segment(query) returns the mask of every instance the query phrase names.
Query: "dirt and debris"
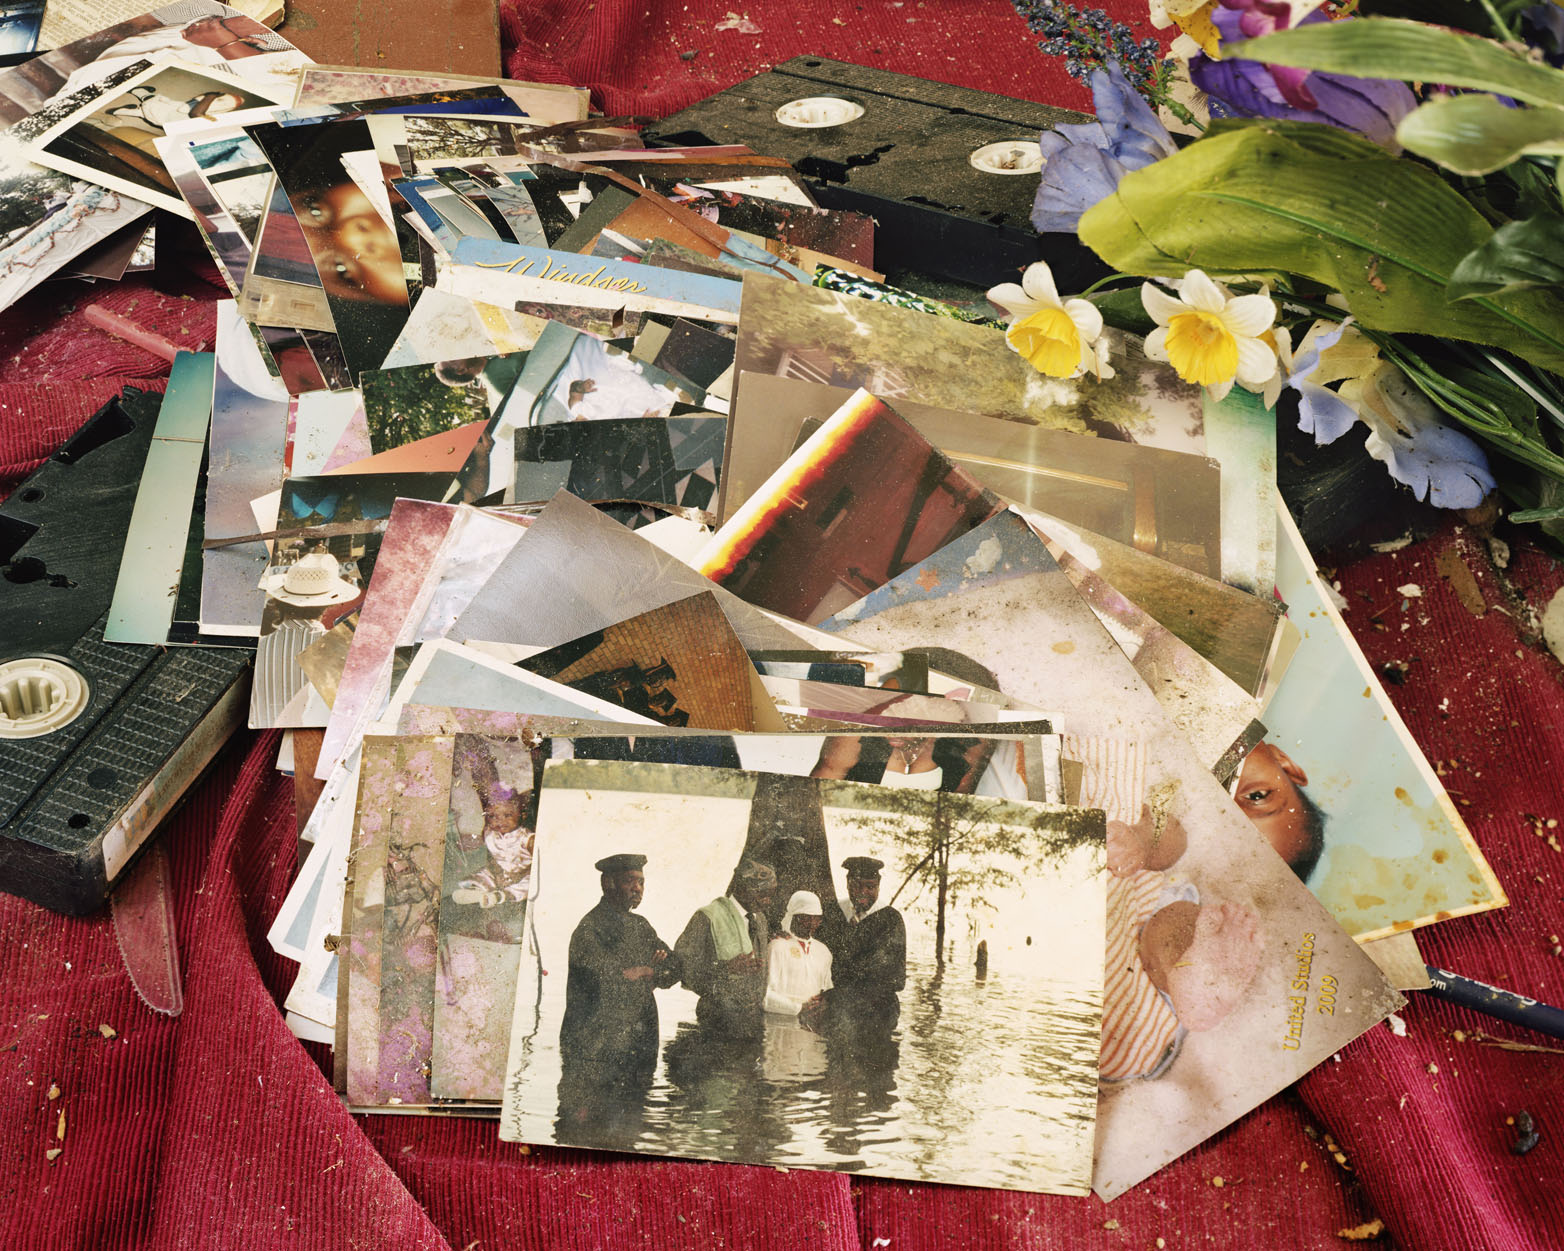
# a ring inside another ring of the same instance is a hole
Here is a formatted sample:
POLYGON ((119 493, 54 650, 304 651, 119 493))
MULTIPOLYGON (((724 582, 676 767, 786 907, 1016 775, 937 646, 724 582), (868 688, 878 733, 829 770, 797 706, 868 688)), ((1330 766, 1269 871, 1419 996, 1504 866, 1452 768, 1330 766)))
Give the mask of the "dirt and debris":
POLYGON ((117 1037, 117 1032, 114 1027, 106 1023, 101 1023, 98 1028, 100 1033, 104 1039, 111 1040, 117 1037))
POLYGON ((1313 1140, 1320 1143, 1340 1167, 1349 1172, 1354 1171, 1345 1153, 1328 1132, 1324 1132, 1311 1125, 1305 1125, 1305 1134, 1313 1140))
POLYGON ((716 24, 714 30, 719 31, 732 30, 740 34, 754 34, 761 33, 762 28, 750 19, 747 14, 742 16, 734 11, 728 11, 724 19, 716 24))
POLYGON ((1410 662, 1399 660, 1391 660, 1383 663, 1379 668, 1380 676, 1386 681, 1396 686, 1404 685, 1410 668, 1410 662))
POLYGON ((1471 569, 1462 556, 1458 544, 1452 544, 1439 551, 1435 562, 1438 573, 1449 583, 1459 602, 1475 617, 1482 617, 1488 609, 1486 600, 1471 569))
POLYGON ((1515 1116, 1506 1119, 1506 1124, 1512 1127, 1516 1136, 1510 1145, 1511 1153, 1518 1156, 1527 1154, 1539 1144, 1540 1138, 1534 1119, 1529 1112, 1522 1110, 1515 1116))
POLYGON ((1376 1218, 1357 1226, 1340 1229, 1336 1231, 1336 1236, 1347 1241, 1368 1241, 1380 1238, 1385 1232, 1385 1226, 1381 1219, 1376 1218))

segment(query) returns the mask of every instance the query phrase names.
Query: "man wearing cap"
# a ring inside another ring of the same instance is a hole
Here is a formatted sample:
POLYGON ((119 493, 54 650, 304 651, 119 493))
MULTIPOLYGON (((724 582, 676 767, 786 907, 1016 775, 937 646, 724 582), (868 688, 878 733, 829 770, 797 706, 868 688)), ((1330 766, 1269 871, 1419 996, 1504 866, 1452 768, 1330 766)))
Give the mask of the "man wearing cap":
POLYGON ((698 995, 697 1018, 704 1031, 735 1038, 753 1038, 761 1032, 767 969, 766 957, 769 929, 766 913, 776 889, 776 874, 770 866, 746 859, 738 866, 726 894, 695 911, 675 945, 684 984, 698 995))
POLYGON ((904 987, 906 976, 906 926, 899 911, 879 901, 882 860, 866 856, 849 856, 841 863, 846 870, 847 897, 836 901, 840 922, 834 917, 827 941, 835 954, 830 1002, 833 1012, 842 1011, 854 1018, 894 1023, 899 1013, 898 992, 904 987))
POLYGON ((659 1036, 654 989, 670 987, 679 980, 679 964, 645 918, 634 914, 643 897, 645 855, 621 853, 597 861, 595 867, 601 874, 602 899, 580 920, 569 942, 565 1011, 560 1034, 560 1054, 568 1068, 584 1065, 602 1066, 602 1080, 626 1083, 649 1077, 655 1068, 659 1036))

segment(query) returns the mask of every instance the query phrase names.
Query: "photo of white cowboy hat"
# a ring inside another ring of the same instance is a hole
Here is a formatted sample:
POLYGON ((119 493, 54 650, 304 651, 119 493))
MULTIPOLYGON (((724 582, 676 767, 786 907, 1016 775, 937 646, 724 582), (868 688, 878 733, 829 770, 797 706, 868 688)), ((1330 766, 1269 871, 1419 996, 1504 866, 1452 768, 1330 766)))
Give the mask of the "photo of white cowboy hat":
POLYGON ((305 607, 325 607, 350 601, 361 593, 361 589, 341 576, 339 563, 329 552, 317 551, 305 555, 284 570, 268 572, 259 584, 271 597, 285 603, 305 607))

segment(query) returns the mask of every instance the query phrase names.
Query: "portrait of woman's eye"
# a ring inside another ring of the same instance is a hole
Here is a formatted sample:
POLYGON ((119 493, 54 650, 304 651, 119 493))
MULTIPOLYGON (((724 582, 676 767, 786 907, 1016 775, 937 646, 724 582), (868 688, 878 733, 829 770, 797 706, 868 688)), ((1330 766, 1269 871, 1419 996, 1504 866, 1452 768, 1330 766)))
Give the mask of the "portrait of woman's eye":
POLYGON ((332 272, 339 282, 345 286, 357 290, 363 288, 358 266, 340 257, 334 259, 331 263, 332 272))
POLYGON ((1241 798, 1247 802, 1257 804, 1263 802, 1273 794, 1273 791, 1266 789, 1252 789, 1242 794, 1241 798))
POLYGON ((307 225, 323 227, 331 225, 332 213, 329 203, 322 197, 314 195, 304 197, 303 206, 307 225))

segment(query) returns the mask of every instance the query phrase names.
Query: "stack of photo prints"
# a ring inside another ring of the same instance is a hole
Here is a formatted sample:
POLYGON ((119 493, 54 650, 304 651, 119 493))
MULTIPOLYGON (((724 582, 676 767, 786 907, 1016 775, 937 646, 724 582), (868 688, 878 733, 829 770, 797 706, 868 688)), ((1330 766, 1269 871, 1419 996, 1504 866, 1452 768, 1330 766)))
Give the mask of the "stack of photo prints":
POLYGON ((253 647, 252 727, 286 729, 278 765, 321 791, 304 825, 302 870, 268 937, 302 967, 286 1004, 296 1034, 334 1046, 335 1085, 354 1110, 497 1116, 500 1139, 1112 1198, 1217 1132, 1393 1013, 1421 971, 1410 929, 1505 903, 1503 891, 1355 645, 1275 489, 1274 415, 1242 391, 1215 403, 1120 336, 1112 378, 1047 379, 1013 350, 987 302, 944 304, 883 280, 869 216, 820 208, 787 162, 740 146, 646 149, 634 129, 592 118, 584 89, 316 67, 268 29, 207 0, 181 0, 0 75, 11 140, 0 292, 5 302, 160 207, 195 220, 228 284, 212 351, 176 359, 109 619, 109 641, 253 647))

